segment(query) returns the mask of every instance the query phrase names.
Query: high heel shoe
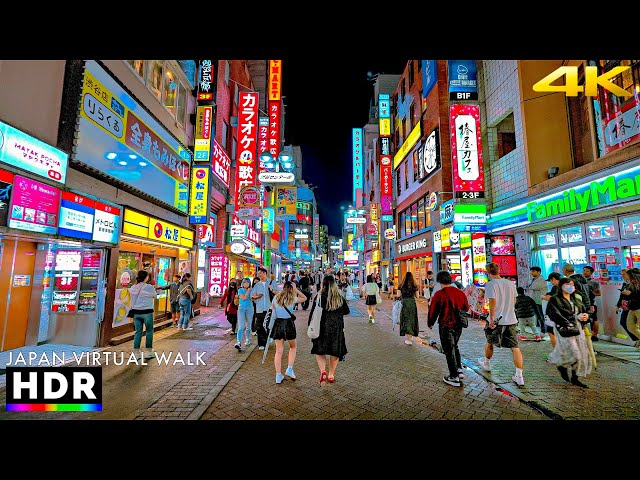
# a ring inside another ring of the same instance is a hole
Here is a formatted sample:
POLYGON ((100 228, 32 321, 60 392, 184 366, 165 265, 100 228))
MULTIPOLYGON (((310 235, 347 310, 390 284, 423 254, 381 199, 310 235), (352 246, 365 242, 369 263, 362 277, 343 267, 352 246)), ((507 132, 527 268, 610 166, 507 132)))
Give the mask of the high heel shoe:
POLYGON ((323 382, 327 383, 327 375, 326 371, 322 371, 321 374, 320 381, 321 386, 323 382))
POLYGON ((329 383, 333 384, 335 382, 335 378, 333 377, 328 377, 327 379, 329 383))

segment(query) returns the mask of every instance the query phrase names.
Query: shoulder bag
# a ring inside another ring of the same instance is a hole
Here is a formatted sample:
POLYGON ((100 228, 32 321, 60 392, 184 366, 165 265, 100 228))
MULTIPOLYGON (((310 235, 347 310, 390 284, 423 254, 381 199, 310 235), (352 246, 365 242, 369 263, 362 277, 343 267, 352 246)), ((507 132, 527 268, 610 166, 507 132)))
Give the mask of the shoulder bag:
MULTIPOLYGON (((556 328, 561 337, 568 337, 579 336, 581 328, 578 323, 575 313, 574 313, 573 318, 569 318, 563 317, 565 319, 566 323, 562 325, 556 324, 556 328)), ((566 303, 566 300, 562 299, 560 300, 564 303, 566 303)), ((575 306, 573 306, 574 311, 575 312, 575 306)))
POLYGON ((323 310, 321 306, 321 295, 317 293, 316 298, 316 303, 315 308, 308 327, 307 334, 310 339, 315 339, 319 337, 320 333, 320 326, 323 310))
POLYGON ((290 310, 285 306, 283 308, 285 309, 290 316, 290 318, 294 321, 296 320, 296 316, 292 314, 290 310))
POLYGON ((135 312, 133 308, 133 307, 137 301, 138 298, 142 289, 142 287, 136 296, 134 301, 133 298, 131 302, 131 307, 128 312, 127 314, 127 318, 133 319, 135 312))
MULTIPOLYGON (((468 313, 462 310, 459 310, 454 307, 453 302, 447 293, 444 293, 447 298, 448 302, 451 306, 451 310, 453 311, 455 318, 460 325, 464 328, 468 328, 468 313)), ((444 287, 443 290, 447 290, 444 287)))

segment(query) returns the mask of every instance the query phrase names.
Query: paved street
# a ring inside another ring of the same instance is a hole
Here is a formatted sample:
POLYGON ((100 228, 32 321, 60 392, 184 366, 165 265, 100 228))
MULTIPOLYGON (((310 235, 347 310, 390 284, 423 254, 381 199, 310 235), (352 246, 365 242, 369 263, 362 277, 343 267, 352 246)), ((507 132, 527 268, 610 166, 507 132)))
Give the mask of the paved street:
MULTIPOLYGON (((345 319, 345 331, 349 353, 345 362, 338 364, 335 384, 321 387, 315 358, 310 353, 311 343, 306 334, 307 312, 297 312, 298 354, 295 366, 298 381, 286 380, 280 385, 275 384, 272 347, 265 365, 261 364, 262 353, 253 345, 245 352, 239 353, 233 348, 234 338, 223 334, 228 325, 220 310, 206 308, 192 331, 178 332, 171 328, 156 332, 154 346, 160 352, 204 352, 205 366, 159 366, 150 361, 148 366, 103 366, 103 412, 33 412, 16 414, 4 411, 5 390, 0 388, 0 419, 237 419, 550 419, 638 419, 637 393, 640 388, 638 364, 606 355, 598 355, 598 370, 587 379, 589 390, 583 390, 562 381, 554 366, 544 361, 551 347, 548 342, 523 342, 526 387, 518 387, 510 380, 513 370, 510 352, 497 350, 492 363, 492 374, 482 375, 476 366, 474 358, 482 356, 484 341, 481 324, 475 321, 463 333, 461 348, 464 363, 468 366, 462 388, 450 387, 441 381, 447 367, 444 356, 417 338, 413 346, 406 346, 397 332, 392 331, 390 318, 391 302, 385 299, 379 307, 375 325, 368 324, 364 303, 360 300, 352 302, 352 315, 345 319)), ((425 303, 419 302, 421 328, 426 329, 425 303)), ((131 341, 106 351, 131 351, 131 341)))

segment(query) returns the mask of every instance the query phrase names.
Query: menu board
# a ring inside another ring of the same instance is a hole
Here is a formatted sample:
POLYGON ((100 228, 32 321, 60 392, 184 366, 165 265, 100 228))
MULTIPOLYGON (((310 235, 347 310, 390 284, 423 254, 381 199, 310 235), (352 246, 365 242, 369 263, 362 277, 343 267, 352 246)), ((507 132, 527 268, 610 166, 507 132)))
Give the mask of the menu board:
POLYGON ((61 191, 57 188, 16 175, 9 213, 9 227, 14 228, 54 235, 57 230, 61 191))

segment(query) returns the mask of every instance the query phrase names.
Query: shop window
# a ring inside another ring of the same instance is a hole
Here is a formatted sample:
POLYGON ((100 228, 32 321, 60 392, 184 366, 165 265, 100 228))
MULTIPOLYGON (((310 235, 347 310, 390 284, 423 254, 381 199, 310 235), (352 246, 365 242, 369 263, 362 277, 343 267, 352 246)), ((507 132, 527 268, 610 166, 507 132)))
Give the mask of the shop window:
POLYGON ((541 250, 534 250, 531 255, 530 266, 537 266, 541 268, 542 272, 541 271, 542 278, 546 279, 550 273, 555 272, 561 273, 561 268, 557 249, 543 249, 541 250))
POLYGON ((163 105, 168 109, 175 115, 175 110, 178 86, 178 82, 174 73, 168 66, 165 70, 164 82, 163 97, 163 105))
MULTIPOLYGON (((594 280, 599 281, 602 285, 611 282, 623 282, 622 274, 621 251, 620 247, 607 247, 605 248, 595 248, 589 250, 589 265, 593 267, 594 271, 592 277, 594 280)), ((626 255, 625 251, 622 256, 626 255)), ((625 259, 625 263, 628 264, 625 259)))
POLYGON ((418 218, 417 207, 417 203, 412 204, 411 213, 411 218, 412 232, 417 232, 418 230, 418 218))
POLYGON ((536 234, 537 244, 539 247, 552 246, 557 244, 556 236, 555 231, 548 231, 546 232, 540 232, 536 234))
POLYGON ((149 66, 147 81, 147 86, 151 91, 156 96, 159 101, 162 97, 163 79, 163 62, 160 60, 151 60, 149 66))
POLYGON ((497 125, 496 129, 497 131, 497 157, 501 158, 505 156, 516 148, 516 141, 514 119, 513 113, 511 113, 497 125))
POLYGON ((626 217, 621 218, 620 222, 621 232, 621 236, 627 238, 635 238, 640 237, 640 215, 636 215, 632 216, 626 217))
POLYGON ((184 125, 185 112, 186 112, 187 95, 185 86, 181 83, 178 83, 178 94, 176 112, 176 119, 180 125, 184 125))
POLYGON ((421 230, 427 227, 425 219, 425 201, 426 200, 422 199, 418 202, 418 229, 421 230))
POLYGON ((577 243, 584 241, 582 227, 583 226, 579 225, 577 226, 560 229, 560 241, 562 244, 577 243))
POLYGON ((575 246, 573 247, 564 247, 560 249, 560 253, 562 264, 569 264, 573 265, 576 272, 581 273, 584 266, 588 265, 586 250, 586 246, 575 246))
POLYGON ((629 247, 624 247, 624 268, 630 269, 631 268, 640 268, 640 246, 631 246, 629 247))
POLYGON ((610 240, 618 238, 617 237, 614 219, 608 220, 602 220, 596 221, 592 223, 587 224, 587 236, 589 241, 593 242, 610 240))
POLYGON ((411 214, 409 209, 407 209, 403 214, 405 221, 405 236, 408 236, 412 234, 411 214))
POLYGON ((127 60, 127 62, 138 75, 140 78, 144 80, 145 76, 145 61, 143 60, 127 60))
POLYGON ((418 179, 418 170, 419 172, 418 163, 418 149, 414 149, 413 152, 412 156, 413 164, 413 182, 416 182, 418 179))

